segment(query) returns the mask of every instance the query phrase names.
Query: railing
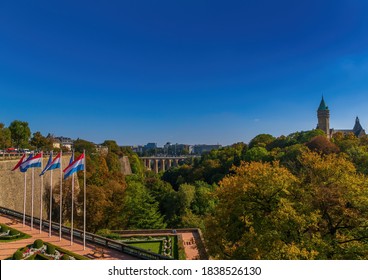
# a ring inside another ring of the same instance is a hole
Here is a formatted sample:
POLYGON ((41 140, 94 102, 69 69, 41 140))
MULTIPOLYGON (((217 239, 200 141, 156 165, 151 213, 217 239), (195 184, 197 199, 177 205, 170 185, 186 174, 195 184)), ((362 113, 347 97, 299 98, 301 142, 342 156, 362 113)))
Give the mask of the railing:
MULTIPOLYGON (((173 259, 162 255, 151 252, 122 243, 106 238, 90 233, 86 232, 86 241, 95 245, 103 246, 141 259, 152 260, 171 260, 173 259)), ((23 213, 18 212, 13 210, 2 207, 0 207, 0 212, 8 216, 22 220, 23 220, 23 213)), ((83 240, 83 231, 74 228, 73 233, 73 237, 78 239, 83 240)), ((61 227, 62 233, 70 235, 71 233, 71 228, 63 226, 61 227)), ((59 232, 60 228, 60 224, 52 222, 51 227, 53 230, 59 232)), ((48 228, 49 226, 49 221, 42 220, 43 227, 48 228)), ((40 224, 40 219, 34 217, 33 220, 34 224, 40 224)), ((32 217, 26 214, 26 219, 27 223, 30 223, 32 217)))

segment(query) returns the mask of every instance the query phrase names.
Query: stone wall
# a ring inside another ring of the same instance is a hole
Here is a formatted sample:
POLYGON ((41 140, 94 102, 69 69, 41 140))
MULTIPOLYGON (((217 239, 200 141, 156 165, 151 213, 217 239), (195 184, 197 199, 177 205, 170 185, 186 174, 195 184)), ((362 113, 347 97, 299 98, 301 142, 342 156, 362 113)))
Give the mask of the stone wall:
MULTIPOLYGON (((31 215, 32 175, 32 169, 29 169, 26 173, 22 173, 18 170, 14 171, 10 171, 17 163, 19 159, 16 160, 0 161, 0 206, 14 210, 23 213, 24 197, 24 174, 26 174, 26 214, 31 215)), ((38 175, 42 172, 41 168, 34 168, 34 217, 40 217, 40 205, 41 199, 40 195, 41 191, 41 177, 38 175)), ((48 171, 43 177, 43 218, 47 218, 47 206, 50 202, 46 198, 46 191, 49 191, 51 175, 51 171, 48 171)), ((60 185, 60 169, 53 170, 53 187, 60 185)), ((62 165, 64 168, 69 164, 70 156, 63 156, 62 165)), ((75 187, 76 191, 79 190, 79 186, 77 178, 75 176, 75 187)), ((56 201, 58 201, 59 195, 54 193, 53 195, 56 201)), ((43 166, 46 165, 48 158, 44 157, 43 166)))
POLYGON ((120 158, 121 168, 121 172, 125 175, 131 175, 132 173, 132 172, 128 156, 122 156, 124 157, 120 158))

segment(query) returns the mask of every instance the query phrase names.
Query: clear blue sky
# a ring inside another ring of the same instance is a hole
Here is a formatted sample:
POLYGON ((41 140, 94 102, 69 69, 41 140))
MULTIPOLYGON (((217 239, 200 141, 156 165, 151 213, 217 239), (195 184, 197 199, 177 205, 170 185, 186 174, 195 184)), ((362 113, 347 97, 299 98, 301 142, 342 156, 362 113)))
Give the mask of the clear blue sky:
POLYGON ((156 142, 161 145, 166 142, 196 144, 202 143, 226 145, 241 141, 247 142, 259 133, 269 133, 277 136, 316 127, 316 112, 322 93, 331 111, 331 128, 352 128, 357 114, 364 128, 368 127, 368 1, 351 0, 301 1, 290 0, 224 1, 172 1, 68 1, 3 1, 0 10, 0 121, 8 125, 15 119, 28 121, 32 131, 86 139, 99 143, 106 139, 113 139, 122 145, 156 142))

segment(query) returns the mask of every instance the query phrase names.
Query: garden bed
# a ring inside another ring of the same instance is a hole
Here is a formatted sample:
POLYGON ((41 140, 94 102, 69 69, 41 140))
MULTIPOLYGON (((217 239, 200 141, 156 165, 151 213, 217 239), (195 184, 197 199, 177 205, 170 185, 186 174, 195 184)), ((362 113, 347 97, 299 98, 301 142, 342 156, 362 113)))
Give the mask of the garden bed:
POLYGON ((9 242, 22 239, 30 238, 31 236, 24 233, 15 229, 4 224, 0 224, 0 242, 9 242))

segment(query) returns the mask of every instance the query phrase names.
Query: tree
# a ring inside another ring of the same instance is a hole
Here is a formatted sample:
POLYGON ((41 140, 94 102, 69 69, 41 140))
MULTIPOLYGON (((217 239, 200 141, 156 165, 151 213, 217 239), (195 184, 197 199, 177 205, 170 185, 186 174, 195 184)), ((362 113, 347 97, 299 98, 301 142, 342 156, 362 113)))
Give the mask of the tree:
POLYGON ((53 147, 52 139, 50 138, 44 137, 39 131, 34 133, 33 132, 33 136, 31 139, 30 144, 39 150, 50 151, 54 148, 53 147))
POLYGON ((4 150, 7 148, 11 146, 11 133, 9 129, 10 128, 6 128, 3 123, 0 123, 0 148, 4 150))
POLYGON ((104 146, 108 147, 109 151, 110 152, 115 154, 119 156, 122 156, 123 154, 120 148, 116 142, 115 140, 106 140, 101 144, 104 146))
POLYGON ((20 120, 15 120, 10 124, 9 129, 11 133, 11 139, 14 145, 19 148, 27 146, 31 135, 31 132, 27 122, 19 121, 20 120))
POLYGON ((357 173, 353 164, 348 160, 344 154, 339 155, 335 154, 322 155, 315 153, 307 152, 302 155, 300 159, 302 166, 300 177, 303 188, 299 190, 297 197, 299 197, 297 207, 303 209, 304 214, 314 215, 316 222, 315 227, 309 229, 310 234, 315 236, 314 245, 318 252, 317 258, 322 259, 368 259, 368 188, 366 176, 357 173))
POLYGON ((75 152, 83 153, 83 151, 84 149, 86 153, 91 154, 96 153, 96 148, 95 144, 89 141, 81 139, 76 139, 73 144, 75 152))
POLYGON ((123 223, 127 229, 161 229, 166 227, 166 226, 163 220, 163 217, 159 211, 159 204, 153 197, 145 186, 139 182, 133 181, 128 186, 125 193, 123 213, 123 223))
POLYGON ((245 160, 250 162, 251 161, 265 161, 269 160, 269 152, 263 147, 255 146, 257 147, 250 148, 245 154, 245 160))
POLYGON ((251 140, 249 144, 249 148, 258 147, 262 147, 264 148, 269 144, 275 140, 275 137, 269 134, 259 134, 251 140))
POLYGON ((330 141, 324 136, 317 136, 313 138, 308 142, 307 141, 306 145, 310 150, 322 153, 324 154, 337 153, 339 152, 339 148, 333 143, 330 141))
POLYGON ((211 255, 220 259, 310 259, 316 254, 314 250, 310 250, 298 242, 308 223, 304 217, 299 215, 293 207, 291 192, 298 180, 286 168, 280 167, 278 163, 268 163, 252 162, 250 163, 242 163, 240 167, 233 168, 234 174, 225 178, 220 182, 220 186, 216 191, 218 202, 213 215, 207 218, 205 236, 207 240, 208 250, 211 255))

